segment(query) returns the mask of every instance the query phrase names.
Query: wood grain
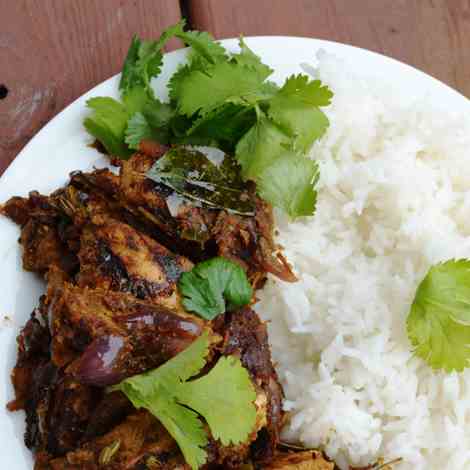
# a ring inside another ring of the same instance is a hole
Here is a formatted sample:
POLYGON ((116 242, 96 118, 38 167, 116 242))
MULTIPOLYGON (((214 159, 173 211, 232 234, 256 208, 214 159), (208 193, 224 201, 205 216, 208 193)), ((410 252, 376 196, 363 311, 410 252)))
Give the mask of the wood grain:
MULTIPOLYGON (((180 9, 178 0, 0 0, 0 175, 28 140, 48 121, 68 104, 83 93, 120 70, 132 35, 136 33, 144 37, 157 37, 164 28, 180 20, 180 9)), ((176 48, 180 43, 173 41, 168 48, 176 48)))
POLYGON ((470 97, 470 61, 468 57, 468 48, 470 44, 470 2, 466 0, 221 0, 189 0, 189 9, 193 27, 210 31, 218 38, 233 37, 242 33, 246 35, 292 35, 321 38, 350 44, 382 53, 412 65, 434 76, 470 97))

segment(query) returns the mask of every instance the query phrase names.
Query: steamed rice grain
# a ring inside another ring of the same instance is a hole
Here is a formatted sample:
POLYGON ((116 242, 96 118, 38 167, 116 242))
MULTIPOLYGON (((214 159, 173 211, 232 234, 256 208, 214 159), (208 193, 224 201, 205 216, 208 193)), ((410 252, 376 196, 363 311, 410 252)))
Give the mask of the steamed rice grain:
POLYGON ((470 123, 462 118, 430 111, 424 103, 405 109, 354 76, 335 58, 324 55, 320 58, 319 75, 335 92, 333 103, 327 111, 331 123, 328 133, 312 150, 312 157, 319 162, 321 172, 316 216, 290 222, 277 213, 278 239, 300 280, 290 285, 271 277, 259 295, 258 312, 268 323, 274 357, 286 395, 285 407, 291 417, 283 438, 312 447, 322 447, 343 469, 375 462, 380 457, 390 460, 400 457, 404 459, 396 470, 457 470, 470 468, 470 370, 460 374, 436 373, 413 355, 406 333, 406 318, 418 284, 432 264, 446 259, 470 257, 470 123))

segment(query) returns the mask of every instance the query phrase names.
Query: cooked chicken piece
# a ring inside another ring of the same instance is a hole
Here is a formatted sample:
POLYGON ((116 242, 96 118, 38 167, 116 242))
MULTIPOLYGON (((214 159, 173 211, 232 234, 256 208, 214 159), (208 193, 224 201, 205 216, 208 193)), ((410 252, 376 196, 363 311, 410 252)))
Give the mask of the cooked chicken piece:
POLYGON ((80 264, 80 272, 78 278, 78 285, 84 287, 101 288, 130 293, 138 298, 156 302, 171 308, 180 309, 179 299, 177 291, 177 282, 182 272, 192 269, 192 263, 184 257, 175 255, 151 238, 139 232, 130 226, 104 215, 96 215, 91 218, 91 223, 85 226, 82 232, 79 256, 80 264))
POLYGON ((211 253, 209 257, 217 254, 228 257, 240 263, 247 271, 251 280, 255 285, 264 279, 265 273, 269 272, 287 281, 295 281, 295 277, 286 261, 281 254, 275 254, 277 249, 273 240, 273 220, 270 206, 254 195, 257 213, 252 217, 230 214, 226 211, 184 206, 181 206, 176 216, 172 219, 167 206, 167 198, 172 192, 168 188, 145 177, 146 173, 163 152, 154 156, 137 153, 128 160, 122 163, 121 170, 120 198, 125 207, 134 212, 139 211, 142 215, 156 224, 160 230, 169 233, 171 237, 188 241, 197 241, 211 253), (170 227, 168 220, 173 220, 170 227))
POLYGON ((266 404, 266 424, 259 432, 256 440, 251 447, 253 459, 257 461, 263 461, 272 459, 279 441, 279 436, 283 423, 284 415, 282 409, 283 392, 271 360, 271 353, 268 341, 266 325, 261 322, 257 314, 247 307, 238 311, 228 313, 216 320, 215 329, 225 337, 221 350, 223 355, 235 355, 239 357, 243 365, 248 369, 254 382, 264 393, 266 404))
POLYGON ((47 197, 32 192, 29 199, 13 198, 2 208, 2 212, 23 227, 22 243, 25 249, 24 258, 24 268, 44 273, 50 265, 57 264, 70 273, 77 264, 74 252, 78 247, 78 239, 81 229, 91 217, 101 213, 128 224, 196 262, 218 255, 227 257, 241 264, 247 271, 253 285, 260 287, 267 271, 287 281, 294 281, 295 277, 286 261, 279 252, 273 240, 273 222, 271 207, 255 196, 256 213, 254 217, 235 215, 225 211, 182 205, 175 217, 171 216, 166 199, 174 191, 145 177, 145 173, 164 152, 164 148, 159 151, 154 150, 151 156, 139 152, 121 164, 120 177, 107 170, 97 170, 91 173, 73 172, 68 186, 47 197))
MULTIPOLYGON (((234 215, 224 211, 183 205, 173 218, 166 203, 171 190, 146 178, 145 173, 166 149, 152 144, 126 162, 121 162, 119 176, 107 170, 72 174, 70 184, 47 197, 32 192, 29 198, 12 198, 0 210, 22 227, 23 260, 25 268, 46 275, 49 289, 18 338, 18 361, 12 375, 16 396, 9 409, 25 409, 27 418, 26 444, 37 451, 35 470, 99 470, 189 469, 175 443, 155 418, 146 412, 137 412, 121 392, 106 393, 106 387, 131 376, 157 367, 183 350, 206 330, 211 344, 206 373, 221 355, 236 355, 249 372, 256 391, 257 422, 248 440, 238 446, 224 446, 209 436, 208 461, 203 470, 234 469, 253 459, 257 468, 279 468, 265 466, 275 457, 283 418, 282 405, 283 393, 272 364, 265 326, 250 308, 228 313, 210 322, 184 312, 176 285, 182 273, 192 268, 192 262, 220 255, 233 260, 245 268, 254 287, 261 286, 268 271, 288 281, 296 278, 273 242, 271 208, 255 196, 256 214, 252 217, 234 215)), ((282 463, 291 463, 294 457, 282 455, 282 463)))
POLYGON ((158 304, 139 300, 129 294, 98 289, 82 288, 66 283, 57 288, 50 289, 48 294, 51 298, 52 350, 52 361, 59 367, 68 366, 67 371, 84 383, 101 386, 119 382, 124 378, 158 366, 183 350, 206 330, 212 342, 218 342, 218 337, 212 331, 208 323, 198 317, 182 312, 177 312, 158 304))
MULTIPOLYGON (((108 170, 97 170, 91 173, 74 172, 71 176, 70 184, 62 198, 61 204, 68 215, 74 218, 74 223, 80 225, 92 215, 99 213, 106 213, 116 219, 122 221, 166 246, 173 251, 188 257, 195 261, 199 261, 205 257, 200 245, 187 240, 182 240, 177 233, 177 225, 165 205, 162 208, 163 212, 157 224, 154 217, 146 217, 144 208, 138 205, 131 204, 122 197, 122 190, 120 186, 120 178, 115 175, 108 170)), ((155 184, 148 180, 149 184, 155 184)))
POLYGON ((40 306, 34 310, 30 318, 21 331, 17 339, 18 349, 18 353, 16 365, 12 373, 12 380, 15 392, 15 400, 8 404, 8 409, 13 410, 24 409, 26 404, 27 398, 32 386, 34 372, 50 361, 49 345, 51 340, 48 329, 46 325, 47 319, 46 297, 42 296, 40 300, 40 306))
POLYGON ((176 469, 187 470, 191 468, 186 465, 175 442, 153 416, 145 411, 141 411, 128 416, 124 422, 120 424, 104 435, 86 443, 75 450, 68 452, 63 458, 54 458, 46 454, 42 455, 42 462, 36 465, 35 470, 98 470, 104 468, 110 470, 176 469))
POLYGON ((108 393, 104 393, 100 401, 98 402, 88 423, 83 437, 83 441, 86 442, 103 435, 107 433, 116 426, 120 424, 129 415, 135 412, 135 410, 132 404, 124 394, 118 391, 113 391, 108 393))
POLYGON ((334 462, 327 461, 321 453, 317 451, 305 451, 303 452, 298 452, 282 454, 277 454, 272 462, 262 467, 265 470, 334 470, 335 466, 334 462))
POLYGON ((31 192, 29 198, 13 197, 7 203, 0 208, 0 212, 22 227, 19 241, 23 248, 23 269, 44 274, 51 265, 56 265, 68 272, 73 272, 78 266, 78 261, 75 255, 69 251, 65 238, 70 221, 51 204, 51 199, 36 192, 31 192))

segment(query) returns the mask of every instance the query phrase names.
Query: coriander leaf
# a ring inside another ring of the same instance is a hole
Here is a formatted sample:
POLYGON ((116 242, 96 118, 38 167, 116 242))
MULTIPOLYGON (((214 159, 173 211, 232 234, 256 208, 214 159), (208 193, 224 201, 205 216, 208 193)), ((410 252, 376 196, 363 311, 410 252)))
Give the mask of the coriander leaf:
POLYGON ((138 149, 139 145, 142 140, 148 140, 153 139, 154 135, 153 131, 144 115, 138 111, 129 119, 128 124, 125 135, 125 141, 131 149, 138 149))
POLYGON ((168 83, 169 94, 171 101, 177 101, 181 95, 180 86, 183 79, 191 73, 197 70, 204 71, 213 64, 219 62, 223 62, 228 60, 224 49, 221 45, 214 41, 208 33, 202 33, 195 31, 188 32, 180 31, 177 36, 192 47, 188 54, 188 63, 180 66, 170 79, 168 83))
POLYGON ((127 55, 123 67, 120 81, 119 85, 119 89, 123 91, 127 91, 133 86, 135 81, 134 77, 135 71, 134 71, 136 64, 138 60, 139 51, 141 44, 141 40, 135 35, 132 39, 131 44, 128 50, 127 55))
POLYGON ((122 391, 136 408, 144 408, 151 412, 164 426, 177 443, 191 468, 196 470, 207 461, 207 453, 204 448, 208 443, 208 436, 199 415, 205 419, 213 436, 224 444, 245 442, 256 425, 256 409, 254 404, 256 393, 247 371, 243 367, 239 359, 234 357, 222 357, 208 374, 190 382, 186 381, 201 372, 206 363, 209 347, 209 339, 206 331, 185 350, 155 370, 126 379, 111 389, 122 391))
POLYGON ((88 132, 103 144, 109 154, 115 156, 125 158, 129 157, 131 153, 124 142, 124 136, 129 116, 124 105, 110 97, 97 97, 87 100, 87 106, 94 111, 84 121, 84 125, 88 132))
POLYGON ((208 319, 212 319, 225 311, 225 304, 222 293, 212 288, 209 280, 193 275, 189 274, 186 276, 182 276, 179 281, 179 288, 184 297, 183 304, 186 310, 198 313, 201 317, 208 319))
POLYGON ((293 217, 313 215, 315 209, 317 194, 314 188, 319 176, 319 171, 316 162, 298 155, 287 152, 272 162, 272 164, 264 169, 257 177, 257 186, 259 195, 274 206, 281 208, 288 214, 293 217))
POLYGON ((295 138, 295 148, 303 152, 308 151, 315 140, 322 136, 328 127, 329 121, 323 112, 319 110, 319 106, 325 106, 329 105, 332 97, 331 91, 318 80, 310 81, 306 75, 298 75, 289 77, 284 85, 274 97, 270 100, 268 113, 270 117, 284 129, 287 133, 295 138))
POLYGON ((209 352, 210 341, 206 330, 201 336, 188 347, 170 360, 155 370, 158 371, 156 382, 171 384, 167 386, 172 386, 177 383, 186 381, 192 377, 200 373, 204 366, 206 361, 205 359, 209 352))
POLYGON ((126 379, 112 389, 122 391, 136 408, 144 408, 149 410, 153 415, 159 419, 178 444, 187 462, 195 469, 205 463, 207 455, 203 448, 207 443, 207 436, 203 428, 202 423, 194 412, 177 404, 175 400, 175 394, 181 384, 193 376, 199 373, 206 363, 205 359, 208 353, 209 343, 208 335, 205 331, 201 336, 188 347, 176 356, 158 368, 148 372, 126 379))
POLYGON ((158 418, 169 433, 175 440, 180 448, 187 463, 195 470, 205 464, 207 460, 207 453, 204 449, 208 442, 208 438, 201 421, 195 412, 177 404, 173 399, 168 399, 164 392, 153 396, 152 403, 145 407, 158 418))
POLYGON ((205 418, 214 438, 220 440, 223 445, 237 444, 245 442, 256 425, 256 410, 253 405, 256 395, 247 370, 242 365, 239 358, 228 356, 220 359, 212 370, 203 377, 187 383, 177 391, 177 401, 193 409, 205 418))
POLYGON ((143 402, 139 402, 143 397, 155 395, 163 386, 170 388, 174 387, 178 384, 187 380, 201 371, 205 364, 205 359, 209 350, 209 339, 206 331, 200 337, 184 350, 165 363, 157 369, 134 376, 127 379, 112 388, 112 390, 120 390, 127 395, 136 407, 140 407, 144 406, 143 402))
POLYGON ((144 106, 142 113, 144 115, 147 122, 152 131, 151 135, 152 139, 164 144, 172 143, 172 124, 176 116, 176 111, 172 106, 167 103, 163 103, 155 99, 153 99, 144 106))
POLYGON ((246 183, 241 179, 239 167, 234 159, 225 155, 221 150, 211 149, 213 154, 214 150, 221 158, 218 164, 213 163, 200 149, 192 149, 180 146, 171 148, 162 158, 158 159, 145 176, 159 183, 162 183, 171 188, 185 198, 196 201, 209 208, 225 209, 234 213, 245 215, 254 215, 254 203, 246 183))
POLYGON ((226 310, 226 300, 230 310, 248 304, 251 300, 253 291, 244 271, 238 264, 222 257, 218 257, 199 263, 191 271, 182 274, 178 286, 183 297, 183 306, 189 311, 195 312, 204 318, 211 320, 226 310))
POLYGON ((179 34, 184 33, 184 27, 187 21, 183 18, 177 23, 176 24, 169 27, 165 30, 163 32, 157 42, 158 49, 159 48, 163 48, 165 45, 167 41, 173 37, 177 37, 179 34))
POLYGON ((193 70, 188 64, 186 64, 179 67, 175 73, 170 78, 167 86, 169 91, 169 95, 170 99, 174 102, 178 101, 181 95, 181 83, 190 75, 193 70))
POLYGON ((157 41, 146 41, 142 40, 136 36, 133 37, 123 67, 119 88, 124 96, 130 92, 135 87, 143 87, 153 97, 153 92, 150 86, 151 79, 160 73, 163 60, 162 50, 168 40, 173 37, 184 34, 183 28, 186 21, 183 20, 178 23, 166 29, 157 41))
POLYGON ((242 37, 240 37, 239 42, 240 49, 240 53, 232 55, 232 58, 238 65, 252 67, 257 73, 261 81, 265 80, 268 77, 273 73, 273 69, 272 69, 261 61, 260 57, 255 54, 252 50, 248 48, 242 37))
POLYGON ((187 132, 187 136, 196 136, 217 142, 219 147, 230 153, 234 152, 236 144, 240 139, 256 121, 255 109, 228 103, 210 112, 194 121, 191 127, 187 132))
POLYGON ((143 87, 134 87, 122 98, 130 117, 125 134, 125 141, 131 149, 138 149, 141 141, 145 139, 155 140, 162 143, 168 143, 170 139, 170 122, 175 115, 175 109, 166 103, 163 103, 149 95, 143 87))
POLYGON ((152 95, 154 94, 150 86, 151 79, 159 74, 163 63, 162 48, 164 44, 160 41, 144 41, 135 36, 132 41, 126 58, 124 64, 120 82, 119 88, 124 96, 128 93, 135 87, 143 87, 152 95))
POLYGON ((242 168, 242 173, 245 178, 256 181, 259 174, 266 168, 271 165, 275 158, 286 151, 291 146, 291 139, 274 123, 263 114, 253 127, 241 138, 236 147, 236 157, 242 168))
POLYGON ((151 98, 147 91, 143 86, 137 86, 131 89, 130 89, 128 93, 122 97, 122 101, 126 109, 128 116, 131 116, 137 112, 141 111, 146 107, 149 102, 153 103, 155 100, 151 98))
POLYGON ((452 260, 432 266, 418 288, 407 321, 407 330, 409 339, 414 348, 415 354, 422 358, 434 369, 443 369, 448 372, 455 371, 460 371, 469 366, 470 354, 470 260, 452 260))
POLYGON ((161 46, 158 42, 152 41, 143 41, 139 50, 139 58, 136 64, 135 76, 139 78, 148 89, 150 89, 150 83, 151 79, 159 74, 163 63, 163 56, 161 50, 161 46))
POLYGON ((184 115, 191 116, 198 112, 202 115, 227 102, 235 101, 238 103, 242 103, 255 96, 261 86, 262 82, 257 73, 254 69, 246 67, 241 67, 231 63, 224 62, 216 64, 204 72, 198 71, 194 71, 186 75, 183 75, 178 84, 178 110, 184 115))
POLYGON ((212 64, 219 62, 224 62, 228 60, 226 53, 225 48, 218 43, 213 38, 208 32, 192 31, 186 31, 181 30, 174 35, 184 41, 187 45, 192 47, 192 49, 196 55, 201 56, 208 62, 212 64))
POLYGON ((172 106, 167 103, 163 103, 155 99, 148 102, 144 107, 142 111, 146 118, 150 126, 156 129, 160 129, 168 126, 170 122, 175 116, 175 110, 172 106))

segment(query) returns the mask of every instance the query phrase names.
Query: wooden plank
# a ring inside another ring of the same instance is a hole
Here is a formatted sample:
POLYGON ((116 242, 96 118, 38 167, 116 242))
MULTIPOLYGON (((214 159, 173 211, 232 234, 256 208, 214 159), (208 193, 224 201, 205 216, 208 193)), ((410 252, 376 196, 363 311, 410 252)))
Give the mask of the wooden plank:
POLYGON ((422 70, 470 96, 470 63, 467 52, 470 41, 470 3, 466 0, 190 0, 188 8, 194 28, 211 31, 217 38, 234 37, 242 33, 246 35, 291 35, 320 38, 342 42, 379 52, 398 59, 422 70))
MULTIPOLYGON (((28 140, 48 121, 68 104, 89 89, 118 72, 122 65, 131 37, 135 33, 148 38, 158 36, 164 28, 180 20, 179 1, 173 0, 0 0, 0 175, 28 140)), ((174 40, 168 47, 175 48, 180 44, 174 40)))

